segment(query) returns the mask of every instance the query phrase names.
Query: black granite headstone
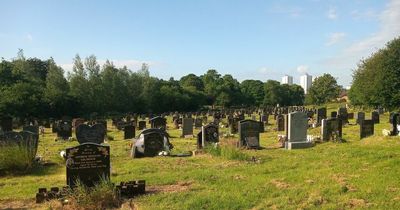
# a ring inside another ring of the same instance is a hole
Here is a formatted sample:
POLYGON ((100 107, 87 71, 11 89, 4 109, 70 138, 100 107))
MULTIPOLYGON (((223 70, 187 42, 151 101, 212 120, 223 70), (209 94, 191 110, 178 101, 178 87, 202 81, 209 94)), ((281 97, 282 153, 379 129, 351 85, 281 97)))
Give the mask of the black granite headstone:
POLYGON ((73 187, 77 185, 77 180, 85 186, 89 187, 93 187, 98 183, 103 180, 109 181, 110 177, 110 147, 102 145, 90 143, 86 143, 78 146, 66 149, 66 164, 67 186, 73 187))

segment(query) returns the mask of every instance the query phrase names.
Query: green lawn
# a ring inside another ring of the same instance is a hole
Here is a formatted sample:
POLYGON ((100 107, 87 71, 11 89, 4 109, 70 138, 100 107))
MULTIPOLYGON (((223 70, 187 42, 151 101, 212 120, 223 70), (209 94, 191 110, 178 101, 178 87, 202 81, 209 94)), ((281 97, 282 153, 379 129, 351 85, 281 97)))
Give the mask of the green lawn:
MULTIPOLYGON (((400 137, 382 137, 382 128, 390 129, 387 112, 381 118, 381 123, 375 126, 375 135, 359 141, 359 125, 346 125, 342 132, 347 143, 321 143, 312 148, 288 151, 278 147, 277 136, 280 132, 271 131, 275 127, 275 123, 270 115, 270 125, 265 133, 261 134, 261 145, 265 148, 257 151, 242 151, 261 160, 257 162, 230 160, 205 154, 182 158, 172 157, 161 157, 134 159, 129 158, 129 141, 123 140, 123 133, 114 129, 109 121, 109 134, 115 139, 107 142, 111 148, 112 181, 116 183, 121 181, 145 179, 149 194, 132 199, 136 208, 143 209, 297 209, 311 209, 316 208, 333 209, 356 208, 389 209, 400 209, 400 137)), ((63 186, 66 184, 65 167, 63 161, 59 156, 59 152, 69 146, 78 145, 78 142, 55 142, 51 130, 47 128, 45 136, 40 138, 39 153, 49 164, 37 169, 26 175, 10 175, 0 177, 0 209, 15 206, 34 208, 47 208, 50 204, 33 205, 35 194, 39 187, 63 186)), ((196 149, 196 139, 180 139, 180 130, 167 130, 172 137, 171 142, 175 147, 174 153, 190 151, 196 149)), ((319 135, 320 128, 309 129, 309 134, 319 135)), ((169 128, 173 128, 171 118, 168 118, 169 128)), ((227 129, 220 129, 223 134, 227 129)), ((370 118, 370 112, 365 117, 370 118)), ((333 107, 328 107, 330 112, 333 107)))

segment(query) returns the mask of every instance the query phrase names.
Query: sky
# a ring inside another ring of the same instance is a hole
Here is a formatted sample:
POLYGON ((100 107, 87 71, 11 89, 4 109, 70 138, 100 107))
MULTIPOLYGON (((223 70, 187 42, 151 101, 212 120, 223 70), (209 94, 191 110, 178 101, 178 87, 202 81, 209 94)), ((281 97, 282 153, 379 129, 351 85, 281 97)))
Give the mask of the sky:
POLYGON ((158 0, 135 1, 53 0, 24 1, 18 0, 0 0, 0 57, 7 59, 15 58, 19 49, 23 49, 26 57, 35 57, 43 59, 53 58, 66 71, 72 70, 72 61, 76 53, 83 57, 94 54, 102 65, 106 59, 112 60, 116 66, 121 67, 125 65, 132 70, 138 70, 143 62, 150 64, 150 75, 165 79, 172 77, 177 79, 190 73, 198 75, 204 74, 208 69, 215 69, 221 74, 230 74, 239 80, 254 79, 265 81, 272 79, 280 81, 285 74, 293 76, 295 83, 299 83, 299 76, 305 73, 315 76, 329 73, 338 79, 338 83, 345 87, 351 85, 352 73, 361 59, 366 58, 390 41, 400 35, 400 0, 344 0, 340 1, 326 0, 305 0, 301 1, 283 0, 158 0))

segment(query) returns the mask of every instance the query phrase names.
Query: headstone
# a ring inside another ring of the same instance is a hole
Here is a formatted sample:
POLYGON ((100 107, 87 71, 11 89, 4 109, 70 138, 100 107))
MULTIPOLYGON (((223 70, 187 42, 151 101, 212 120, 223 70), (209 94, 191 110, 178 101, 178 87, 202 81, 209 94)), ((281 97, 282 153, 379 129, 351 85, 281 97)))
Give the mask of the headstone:
POLYGON ((198 118, 196 118, 195 121, 195 128, 201 128, 202 126, 202 119, 198 118))
POLYGON ((281 115, 279 115, 276 117, 277 131, 284 131, 284 127, 285 123, 284 116, 280 114, 281 115))
POLYGON ((307 141, 307 140, 308 118, 306 113, 302 112, 293 112, 289 114, 288 115, 288 134, 287 138, 288 140, 285 144, 285 149, 290 149, 307 148, 312 146, 312 142, 307 141))
POLYGON ((329 119, 324 119, 322 120, 322 124, 321 131, 322 141, 339 140, 341 140, 342 136, 342 125, 340 120, 336 118, 327 118, 329 119))
POLYGON ((9 132, 5 132, 0 135, 0 146, 5 145, 15 144, 19 146, 23 149, 27 151, 28 158, 32 161, 33 161, 36 156, 36 155, 38 148, 38 142, 39 138, 38 134, 33 133, 29 131, 22 131, 18 132, 12 131, 7 131, 9 132))
POLYGON ((168 134, 164 131, 160 129, 157 129, 153 128, 151 129, 147 129, 142 131, 138 138, 134 143, 134 147, 133 145, 131 155, 133 158, 144 157, 153 157, 159 155, 159 153, 163 151, 168 152, 174 147, 170 144, 168 137, 168 134))
POLYGON ((365 113, 363 112, 357 112, 356 119, 356 123, 359 124, 360 124, 361 121, 365 120, 365 113))
POLYGON ((338 109, 337 115, 339 115, 336 117, 342 120, 342 123, 343 125, 348 123, 348 113, 346 108, 344 107, 342 107, 338 109))
POLYGON ((375 111, 371 112, 371 119, 373 120, 375 124, 379 124, 380 122, 380 117, 379 112, 375 111))
POLYGON ((76 130, 78 126, 85 123, 85 120, 82 118, 75 118, 75 120, 74 118, 72 122, 74 130, 76 130))
POLYGON ((152 118, 149 120, 151 125, 151 128, 156 128, 166 131, 166 119, 160 116, 158 116, 153 118, 152 118))
POLYGON ((191 118, 183 118, 182 123, 182 137, 193 137, 193 119, 191 118))
POLYGON ((143 130, 146 129, 146 121, 142 120, 138 122, 138 128, 139 130, 143 130))
POLYGON ((399 133, 398 127, 397 127, 399 123, 398 119, 400 115, 399 113, 391 113, 390 116, 390 121, 392 126, 392 130, 390 134, 392 136, 397 136, 399 133))
POLYGON ((364 121, 360 121, 360 139, 370 136, 374 134, 374 122, 371 120, 362 120, 364 121))
POLYGON ((105 129, 103 124, 96 124, 92 126, 89 126, 85 124, 82 124, 78 126, 76 130, 76 135, 77 139, 80 144, 87 143, 91 143, 100 144, 104 142, 105 134, 105 129))
POLYGON ((259 124, 261 124, 257 121, 249 120, 243 120, 238 123, 239 137, 239 147, 246 147, 252 149, 258 149, 260 145, 259 141, 260 135, 259 130, 260 132, 259 124))
POLYGON ((85 186, 92 187, 103 180, 110 180, 110 147, 102 145, 90 143, 86 143, 78 146, 66 149, 66 165, 67 185, 71 187, 76 186, 77 179, 85 186))
POLYGON ((135 137, 135 126, 131 125, 126 125, 124 128, 124 139, 131 139, 135 137))
POLYGON ((209 124, 204 126, 202 126, 201 134, 198 137, 198 143, 197 148, 204 148, 207 144, 212 143, 218 143, 219 141, 219 131, 218 126, 212 123, 209 124), (200 137, 200 140, 199 138, 200 137))
POLYGON ((56 128, 57 133, 57 137, 64 139, 69 139, 67 138, 72 137, 72 126, 71 121, 67 121, 63 120, 61 121, 59 121, 57 127, 56 126, 57 130, 56 128))
POLYGON ((327 118, 327 109, 325 107, 317 109, 317 125, 321 125, 321 122, 322 120, 327 118))
POLYGON ((259 122, 259 125, 260 131, 258 132, 263 133, 265 132, 265 129, 264 122, 259 122))
POLYGON ((233 118, 232 119, 230 123, 230 133, 232 134, 236 134, 238 131, 238 125, 239 119, 235 117, 233 118))

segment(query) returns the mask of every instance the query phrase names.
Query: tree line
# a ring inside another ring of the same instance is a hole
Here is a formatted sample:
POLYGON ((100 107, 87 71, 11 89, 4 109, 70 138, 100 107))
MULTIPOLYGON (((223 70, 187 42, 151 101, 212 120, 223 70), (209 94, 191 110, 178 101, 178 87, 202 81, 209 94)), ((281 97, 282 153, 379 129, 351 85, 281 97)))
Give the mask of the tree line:
POLYGON ((305 100, 304 90, 298 85, 281 84, 277 81, 271 80, 264 82, 257 80, 245 80, 240 82, 229 74, 222 75, 212 68, 202 75, 188 74, 177 80, 171 77, 168 81, 150 75, 148 65, 144 63, 139 70, 133 71, 126 67, 118 68, 110 61, 106 61, 104 65, 100 66, 94 54, 83 59, 78 54, 73 58, 73 70, 65 74, 64 70, 51 58, 46 60, 35 58, 26 58, 21 49, 16 58, 9 60, 2 59, 0 66, 0 113, 20 117, 34 116, 39 117, 60 117, 64 115, 75 116, 87 116, 94 112, 100 115, 109 115, 121 113, 160 113, 170 111, 195 111, 207 106, 215 105, 225 107, 274 106, 278 104, 282 106, 303 105, 305 100))

